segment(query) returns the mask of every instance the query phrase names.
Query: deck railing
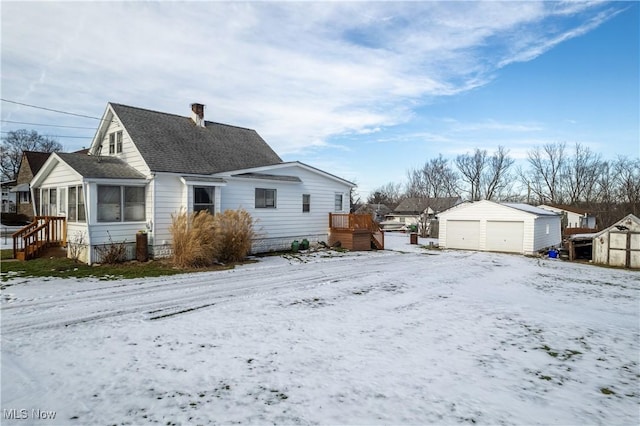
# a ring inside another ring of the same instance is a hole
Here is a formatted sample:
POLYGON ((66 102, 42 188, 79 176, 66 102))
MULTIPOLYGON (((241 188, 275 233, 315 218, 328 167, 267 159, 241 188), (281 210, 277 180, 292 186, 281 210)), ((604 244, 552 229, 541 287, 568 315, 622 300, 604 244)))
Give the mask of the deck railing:
POLYGON ((372 240, 378 249, 384 249, 384 233, 378 225, 369 214, 353 214, 329 213, 329 225, 331 229, 340 230, 347 230, 351 231, 360 230, 367 230, 371 232, 372 240))
POLYGON ((27 260, 37 257, 45 248, 53 246, 66 246, 66 218, 54 216, 36 216, 33 222, 27 225, 12 235, 13 243, 13 255, 14 259, 27 260))

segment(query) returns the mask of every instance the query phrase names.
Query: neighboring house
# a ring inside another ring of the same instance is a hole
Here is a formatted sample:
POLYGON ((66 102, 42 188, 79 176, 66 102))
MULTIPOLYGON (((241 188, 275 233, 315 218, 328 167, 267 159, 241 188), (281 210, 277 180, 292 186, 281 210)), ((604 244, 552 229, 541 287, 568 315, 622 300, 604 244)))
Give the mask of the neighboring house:
POLYGON ((384 204, 378 203, 371 204, 365 204, 359 208, 354 212, 357 214, 370 214, 373 220, 378 223, 382 222, 389 213, 391 213, 391 209, 384 204))
POLYGON ((1 213, 16 213, 16 193, 11 190, 17 185, 16 180, 7 181, 1 182, 1 213))
POLYGON ((16 213, 24 215, 31 219, 38 213, 34 211, 34 207, 39 205, 38 199, 32 199, 33 195, 31 191, 30 183, 33 178, 40 170, 50 155, 48 152, 24 151, 22 155, 17 177, 17 184, 11 191, 16 194, 16 205, 17 203, 16 213))
POLYGON ((544 249, 557 246, 561 244, 560 215, 549 211, 525 204, 499 203, 484 200, 471 203, 461 204, 439 214, 439 247, 444 248, 529 254, 534 254, 544 249))
POLYGON ((385 219, 381 224, 384 230, 392 230, 405 229, 410 226, 422 224, 425 225, 435 218, 439 213, 463 202, 460 197, 441 197, 439 198, 408 198, 402 201, 385 219))
POLYGON ((537 207, 563 215, 563 229, 568 228, 596 229, 596 217, 587 210, 572 206, 560 205, 550 205, 544 204, 537 207))
POLYGON ((604 265, 631 268, 640 268, 640 219, 632 214, 631 214, 593 236, 592 258, 594 263, 604 265))
POLYGON ((100 262, 98 248, 110 242, 135 242, 137 231, 147 231, 150 254, 155 258, 171 255, 171 235, 169 231, 173 215, 182 211, 191 212, 205 210, 213 213, 242 208, 252 215, 258 236, 253 244, 252 252, 260 252, 289 248, 293 240, 326 241, 328 234, 328 212, 349 213, 349 192, 356 184, 300 162, 284 162, 254 130, 212 122, 204 120, 204 105, 192 104, 191 118, 117 104, 109 102, 90 149, 89 155, 53 153, 31 183, 34 192, 40 193, 40 210, 67 216, 67 242, 83 246, 81 260, 90 263, 100 262))

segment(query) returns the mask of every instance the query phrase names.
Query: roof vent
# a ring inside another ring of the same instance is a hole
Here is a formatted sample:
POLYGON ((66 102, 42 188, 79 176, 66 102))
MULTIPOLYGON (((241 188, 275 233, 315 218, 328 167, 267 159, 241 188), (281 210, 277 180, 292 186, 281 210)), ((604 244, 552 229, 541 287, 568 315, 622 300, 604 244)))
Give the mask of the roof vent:
POLYGON ((193 121, 197 126, 201 127, 205 127, 204 114, 204 107, 206 107, 202 104, 196 103, 192 103, 194 104, 191 104, 192 113, 191 117, 193 121))

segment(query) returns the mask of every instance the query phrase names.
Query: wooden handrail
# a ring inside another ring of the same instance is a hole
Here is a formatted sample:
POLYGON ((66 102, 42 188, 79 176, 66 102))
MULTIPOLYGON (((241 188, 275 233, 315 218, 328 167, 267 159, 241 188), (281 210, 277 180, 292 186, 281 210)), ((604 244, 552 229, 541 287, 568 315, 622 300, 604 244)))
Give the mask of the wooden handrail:
POLYGON ((377 225, 369 214, 353 214, 329 213, 329 222, 330 228, 335 229, 353 230, 358 229, 369 230, 373 231, 378 229, 377 225))
POLYGON ((329 225, 331 230, 342 231, 369 231, 371 234, 371 239, 375 241, 376 248, 383 249, 384 247, 384 233, 378 225, 369 214, 353 214, 329 213, 329 225))
POLYGON ((56 242, 63 246, 66 245, 66 218, 55 216, 36 216, 32 222, 16 232, 12 234, 13 244, 13 255, 16 259, 21 257, 25 260, 35 257, 43 250, 56 242), (19 256, 20 252, 24 256, 19 256))

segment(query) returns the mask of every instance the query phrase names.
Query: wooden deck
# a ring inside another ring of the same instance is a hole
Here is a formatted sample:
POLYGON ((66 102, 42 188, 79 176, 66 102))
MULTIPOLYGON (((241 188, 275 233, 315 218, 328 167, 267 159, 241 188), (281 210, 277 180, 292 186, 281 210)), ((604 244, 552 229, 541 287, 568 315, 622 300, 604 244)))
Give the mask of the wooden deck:
POLYGON ((66 246, 66 218, 54 216, 36 216, 33 222, 12 234, 13 244, 13 258, 20 260, 28 260, 38 257, 46 250, 51 247, 62 247, 66 246))
POLYGON ((384 234, 376 222, 374 222, 371 216, 367 214, 337 214, 329 213, 329 244, 334 246, 339 240, 341 247, 351 250, 358 251, 367 251, 373 248, 380 250, 384 250, 384 234))

